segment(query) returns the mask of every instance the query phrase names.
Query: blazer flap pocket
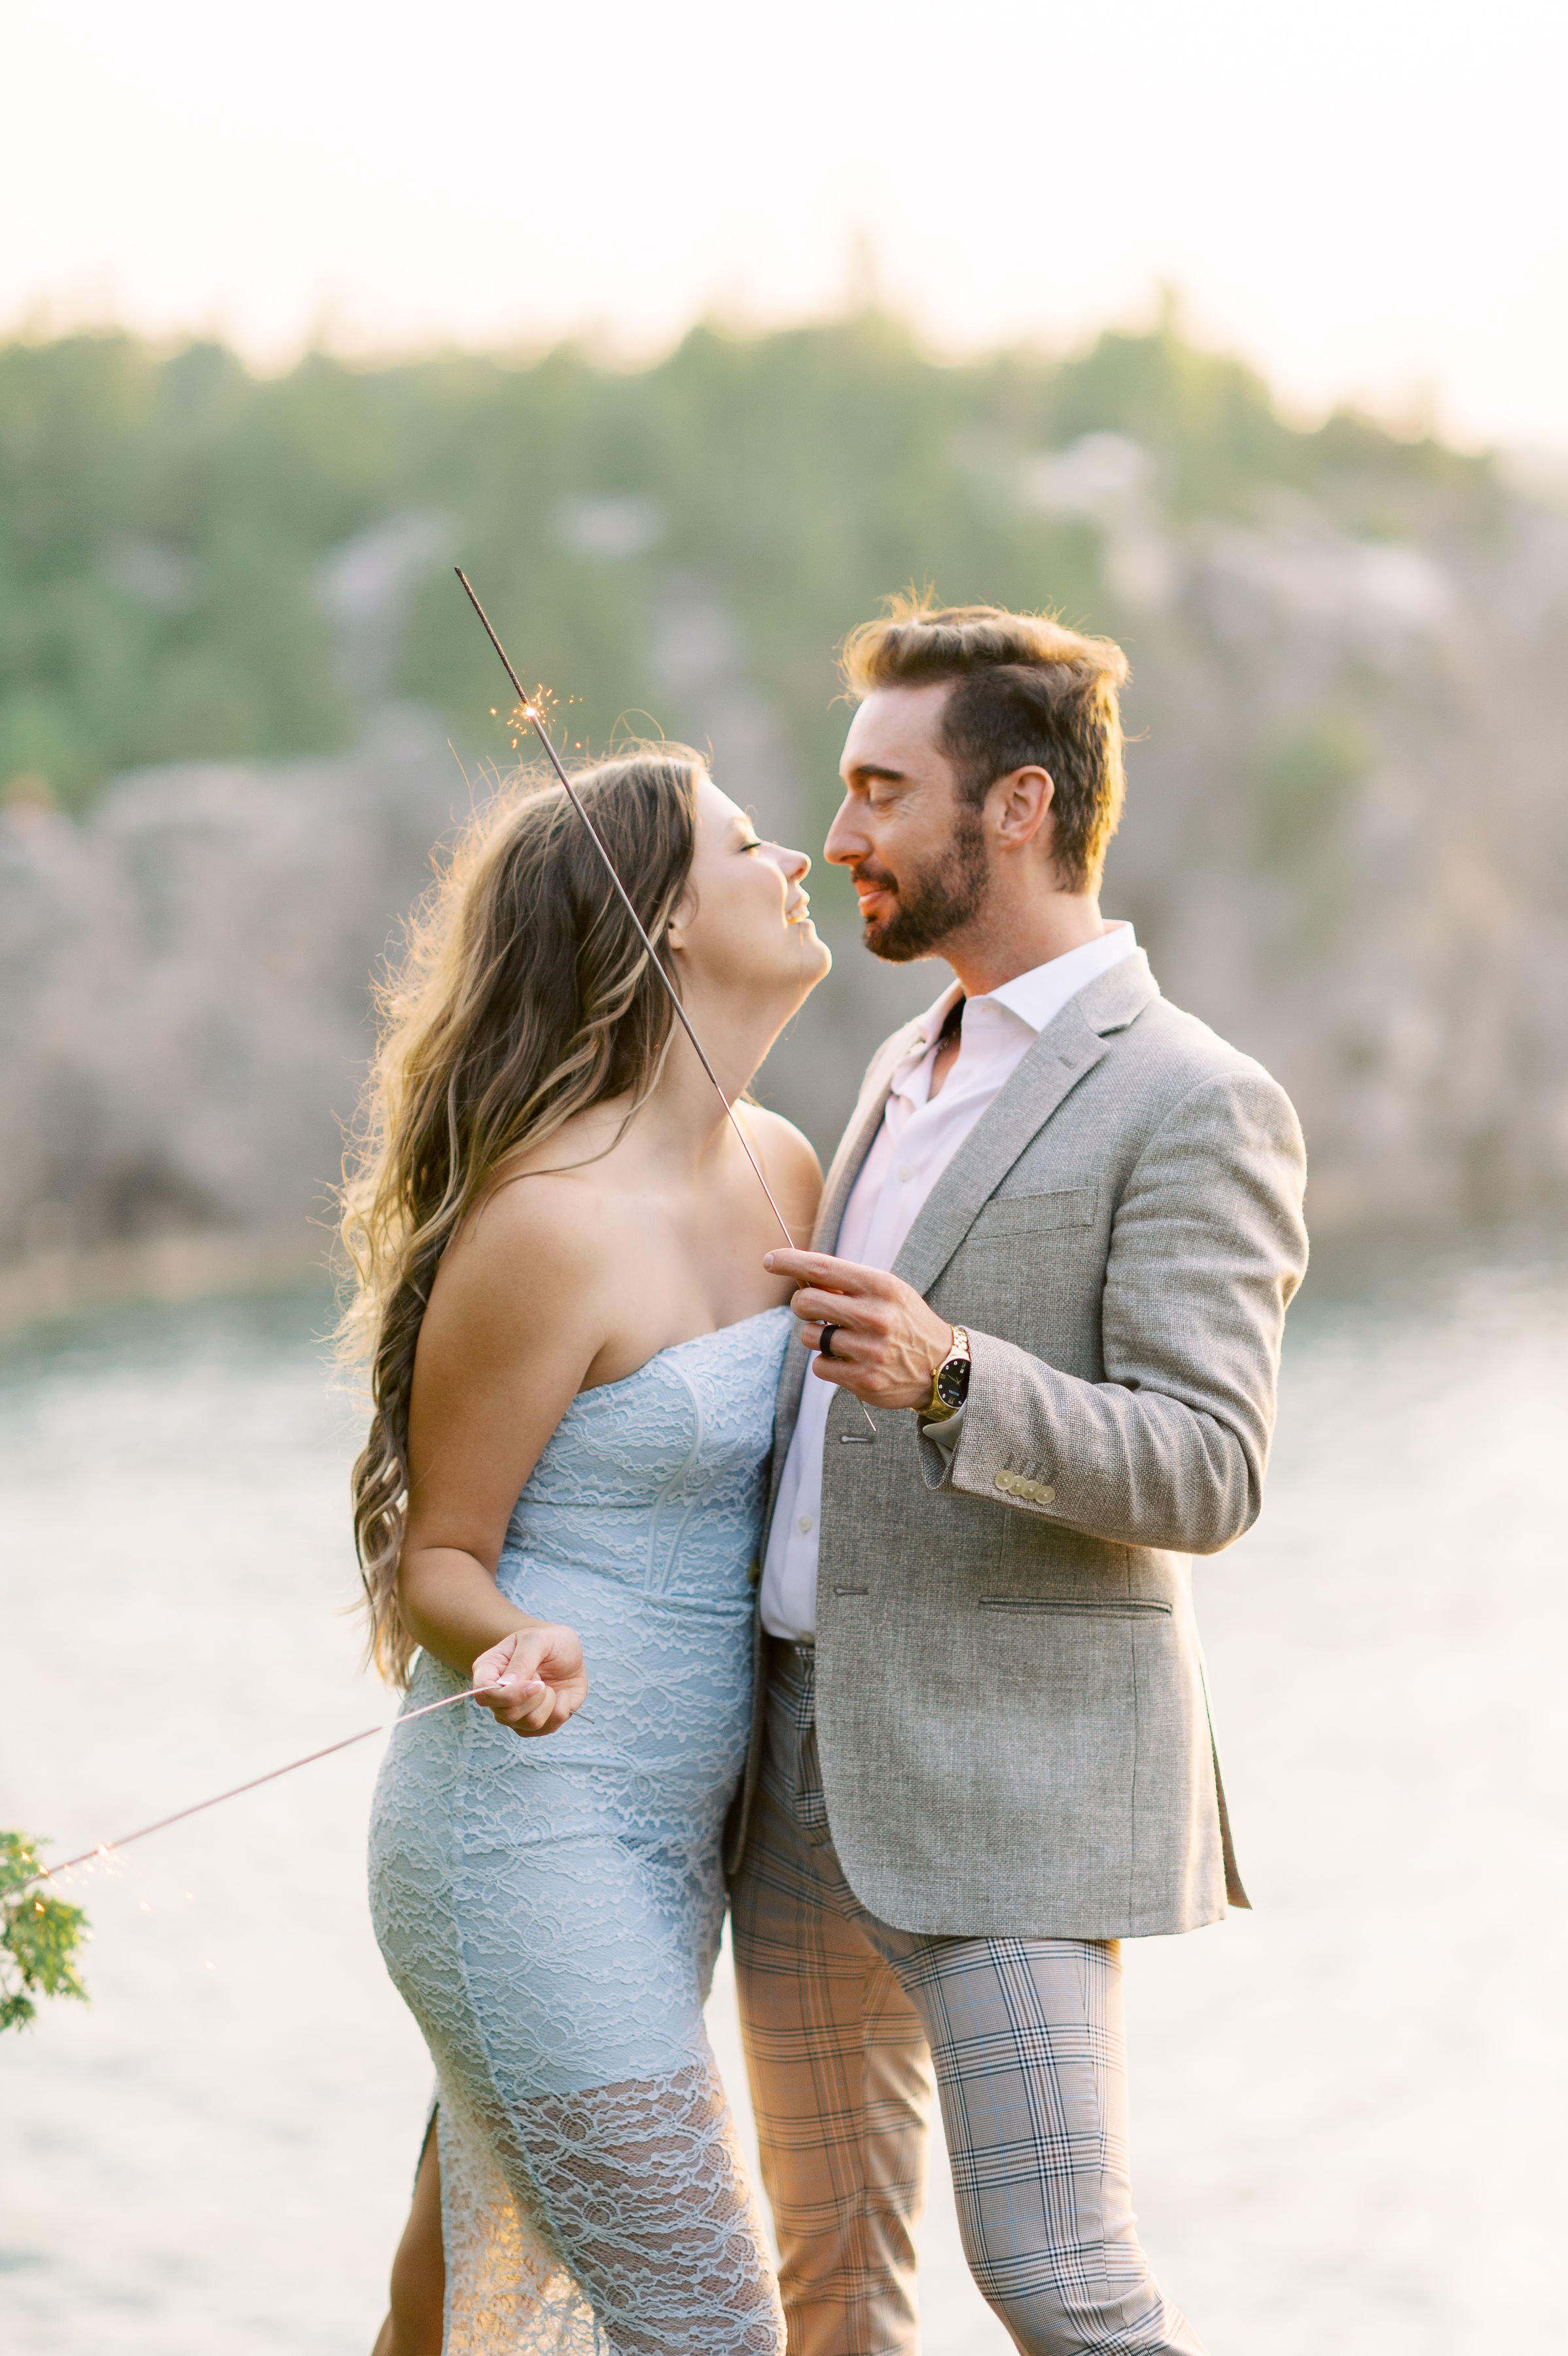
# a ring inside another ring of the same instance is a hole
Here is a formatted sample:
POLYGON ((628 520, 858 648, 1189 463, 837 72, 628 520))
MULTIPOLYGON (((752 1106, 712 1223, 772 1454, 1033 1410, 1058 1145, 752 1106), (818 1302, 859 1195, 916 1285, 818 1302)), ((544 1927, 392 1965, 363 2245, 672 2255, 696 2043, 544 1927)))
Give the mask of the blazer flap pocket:
POLYGON ((983 1596, 978 1601, 982 1611, 1059 1613, 1071 1616, 1133 1618, 1146 1615, 1172 1615, 1172 1606, 1167 1601, 1122 1598, 1098 1601, 1015 1594, 983 1596))
POLYGON ((1095 1215, 1096 1193, 1090 1186, 1035 1193, 994 1195, 986 1203, 969 1231, 967 1246, 1031 1237, 1058 1230, 1091 1225, 1095 1215))

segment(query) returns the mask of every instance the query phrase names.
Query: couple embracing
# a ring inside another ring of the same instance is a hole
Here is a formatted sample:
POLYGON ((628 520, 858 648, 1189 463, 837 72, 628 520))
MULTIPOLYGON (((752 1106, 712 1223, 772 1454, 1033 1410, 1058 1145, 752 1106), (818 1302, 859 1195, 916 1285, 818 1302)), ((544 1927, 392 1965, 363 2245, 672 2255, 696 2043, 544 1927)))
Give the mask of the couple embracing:
MULTIPOLYGON (((1164 1000, 1129 927, 1101 917, 1097 887, 1122 798, 1119 649, 1035 616, 906 606, 854 635, 844 662, 854 709, 826 857, 851 869, 872 954, 947 961, 953 983, 876 1055, 828 1179, 788 1122, 743 1103, 745 1134, 802 1248, 780 1249, 761 1190, 564 794, 534 787, 490 816, 453 870, 391 1012, 354 1235, 373 1351, 375 1415, 354 1492, 380 1661, 420 1705, 488 1687, 394 1737, 376 1791, 371 1894, 381 1950, 432 2050, 438 2084, 379 2356, 914 2356, 915 2244, 933 2090, 941 2105, 966 2254, 981 2290, 1024 2351, 1188 2356, 1201 2342, 1156 2286, 1137 2239, 1128 2185, 1118 1941, 1196 1928, 1245 1901, 1230 1852, 1186 1560, 1231 1543, 1259 1511, 1284 1309, 1304 1270, 1303 1149, 1291 1105, 1264 1071, 1164 1000), (777 2276, 702 2024, 727 1901, 777 2276)), ((808 916, 805 855, 764 841, 693 758, 661 751, 587 770, 579 789, 727 1091, 738 1097, 830 959, 808 916)))

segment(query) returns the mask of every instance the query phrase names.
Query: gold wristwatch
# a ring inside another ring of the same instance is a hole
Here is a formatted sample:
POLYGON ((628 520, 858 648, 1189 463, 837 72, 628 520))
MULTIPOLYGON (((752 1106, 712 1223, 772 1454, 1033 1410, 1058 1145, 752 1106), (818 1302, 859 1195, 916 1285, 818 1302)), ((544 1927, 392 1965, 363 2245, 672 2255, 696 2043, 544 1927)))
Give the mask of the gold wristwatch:
POLYGON ((954 1326, 951 1348, 935 1370, 930 1401, 919 1410, 922 1419, 927 1422, 943 1420, 954 1414, 965 1403, 970 1378, 972 1355, 969 1336, 964 1329, 954 1326))

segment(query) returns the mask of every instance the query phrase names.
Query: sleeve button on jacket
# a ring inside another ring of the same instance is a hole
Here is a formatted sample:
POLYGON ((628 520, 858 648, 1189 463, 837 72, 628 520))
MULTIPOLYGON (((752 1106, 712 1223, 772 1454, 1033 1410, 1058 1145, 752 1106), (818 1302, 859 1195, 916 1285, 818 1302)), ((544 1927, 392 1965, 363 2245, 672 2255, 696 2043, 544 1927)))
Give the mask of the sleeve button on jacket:
POLYGON ((1056 1494, 1055 1487, 1004 1470, 994 1476, 994 1485, 1004 1492, 1033 1503, 1049 1505, 1055 1501, 1056 1494))

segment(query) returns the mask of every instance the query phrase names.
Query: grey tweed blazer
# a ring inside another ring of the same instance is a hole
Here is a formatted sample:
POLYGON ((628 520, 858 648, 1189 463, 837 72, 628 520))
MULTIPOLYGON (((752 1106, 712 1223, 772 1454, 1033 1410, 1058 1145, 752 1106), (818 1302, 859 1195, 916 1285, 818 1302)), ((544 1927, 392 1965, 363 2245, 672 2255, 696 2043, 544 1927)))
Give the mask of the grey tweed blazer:
MULTIPOLYGON (((860 1411, 841 1391, 827 1419, 818 1598, 817 1720, 825 1798, 835 1847, 851 1887, 875 1915, 908 1932, 1105 1938, 1185 1932, 1246 1902, 1230 1852, 1187 1559, 1228 1547, 1258 1515, 1273 1424, 1283 1312, 1305 1269, 1304 1144, 1290 1100, 1263 1069, 1164 999, 1141 953, 1098 978, 1052 1019, 935 1185, 895 1265, 945 1318, 968 1328, 974 1354, 967 1408, 950 1462, 908 1412, 878 1411, 875 1444, 854 1444, 860 1411)), ((878 1052, 827 1182, 815 1241, 828 1249, 882 1114, 891 1072, 917 1034, 907 1025, 878 1052)), ((778 1404, 772 1480, 775 1494, 809 1361, 791 1348, 778 1404)), ((760 1759, 756 1736, 729 1855, 737 1865, 760 1759)))

